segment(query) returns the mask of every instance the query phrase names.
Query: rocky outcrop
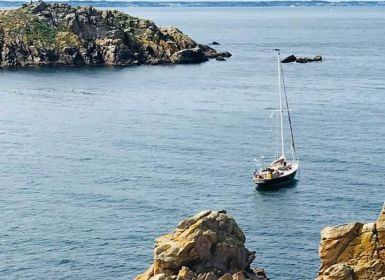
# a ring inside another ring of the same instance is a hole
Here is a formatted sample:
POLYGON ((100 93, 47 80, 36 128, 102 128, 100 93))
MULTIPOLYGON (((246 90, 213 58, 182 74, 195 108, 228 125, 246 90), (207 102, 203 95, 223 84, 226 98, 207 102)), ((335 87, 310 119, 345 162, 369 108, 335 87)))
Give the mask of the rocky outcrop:
POLYGON ((299 63, 319 62, 322 62, 322 56, 318 55, 313 58, 303 57, 297 57, 293 55, 291 55, 280 61, 283 63, 290 63, 294 62, 299 63))
POLYGON ((206 210, 198 214, 179 223, 176 229, 173 233, 162 236, 155 241, 154 258, 154 263, 142 274, 136 277, 135 280, 244 280, 248 279, 255 280, 268 280, 263 270, 259 269, 251 269, 250 266, 255 258, 255 252, 250 252, 244 245, 246 239, 244 234, 233 218, 227 215, 225 211, 214 211, 206 210))
POLYGON ((374 223, 363 224, 359 223, 353 223, 339 226, 327 227, 321 231, 321 241, 319 249, 321 264, 317 280, 385 280, 385 204, 377 221, 374 223))
POLYGON ((173 54, 170 58, 172 63, 187 64, 195 63, 199 62, 203 62, 208 60, 207 55, 206 57, 204 53, 198 46, 196 47, 191 49, 187 49, 181 50, 173 54))
POLYGON ((199 63, 223 54, 217 52, 208 46, 200 45, 176 28, 159 28, 152 21, 134 17, 115 10, 98 10, 92 7, 73 7, 67 4, 54 3, 50 4, 39 1, 23 5, 20 9, 0 11, 0 67, 15 67, 35 65, 127 65, 150 64, 179 63, 199 63))

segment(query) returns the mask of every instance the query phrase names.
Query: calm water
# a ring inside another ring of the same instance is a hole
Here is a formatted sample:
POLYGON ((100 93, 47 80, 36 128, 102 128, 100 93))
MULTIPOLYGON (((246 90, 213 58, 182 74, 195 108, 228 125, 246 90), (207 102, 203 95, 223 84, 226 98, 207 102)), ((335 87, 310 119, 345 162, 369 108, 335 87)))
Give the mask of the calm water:
POLYGON ((385 104, 384 66, 385 40, 385 10, 373 8, 279 8, 259 9, 128 8, 125 12, 152 19, 159 25, 175 25, 201 43, 220 41, 220 49, 232 51, 233 57, 226 63, 214 61, 194 66, 185 66, 5 71, 0 71, 0 259, 0 279, 131 279, 151 264, 154 238, 172 230, 181 219, 203 209, 227 209, 236 219, 246 234, 248 248, 258 251, 255 266, 266 268, 271 279, 313 279, 317 273, 319 233, 324 226, 356 220, 374 221, 384 200, 385 104), (296 187, 275 192, 256 193, 251 180, 254 164, 252 160, 257 154, 272 155, 270 111, 276 104, 276 60, 271 48, 283 48, 283 54, 324 55, 325 63, 301 65, 284 65, 301 165, 301 177, 296 187))

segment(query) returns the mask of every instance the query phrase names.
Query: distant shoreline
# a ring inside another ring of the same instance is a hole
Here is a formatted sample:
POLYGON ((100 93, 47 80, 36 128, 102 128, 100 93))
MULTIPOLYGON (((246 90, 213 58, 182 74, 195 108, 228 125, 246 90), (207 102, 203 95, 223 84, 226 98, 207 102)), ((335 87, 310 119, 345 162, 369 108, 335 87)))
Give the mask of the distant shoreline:
MULTIPOLYGON (((67 3, 74 6, 85 6, 108 7, 325 7, 385 7, 385 1, 340 1, 336 2, 330 1, 161 1, 157 2, 153 1, 108 1, 102 0, 90 1, 81 0, 77 1, 45 1, 48 2, 52 2, 67 3)), ((24 3, 30 2, 28 1, 0 1, 0 7, 11 7, 20 6, 24 3)))

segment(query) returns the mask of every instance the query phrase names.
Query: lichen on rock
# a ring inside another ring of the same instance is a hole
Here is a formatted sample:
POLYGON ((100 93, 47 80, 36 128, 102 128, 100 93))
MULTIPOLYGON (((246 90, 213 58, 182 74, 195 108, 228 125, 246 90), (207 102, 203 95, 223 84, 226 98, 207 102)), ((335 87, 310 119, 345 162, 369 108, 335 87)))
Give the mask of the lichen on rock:
POLYGON ((331 227, 326 227, 321 233, 321 241, 319 249, 321 264, 317 280, 377 280, 385 276, 385 203, 378 220, 374 223, 369 223, 365 224, 359 223, 354 223, 331 227))
POLYGON ((199 63, 220 55, 214 49, 209 53, 202 51, 201 47, 209 47, 198 44, 175 27, 165 28, 159 28, 152 21, 131 16, 115 10, 98 10, 92 7, 73 7, 67 4, 54 3, 50 4, 39 1, 24 5, 17 9, 0 11, 0 67, 15 67, 33 65, 127 65, 150 64, 179 63, 199 63))
POLYGON ((154 258, 154 263, 143 273, 135 278, 135 280, 244 280, 248 279, 257 280, 264 280, 268 279, 262 269, 251 269, 250 265, 255 258, 255 252, 250 252, 244 245, 246 239, 244 234, 233 218, 227 215, 225 211, 215 211, 207 210, 199 213, 194 216, 180 222, 173 233, 162 236, 155 241, 154 258))

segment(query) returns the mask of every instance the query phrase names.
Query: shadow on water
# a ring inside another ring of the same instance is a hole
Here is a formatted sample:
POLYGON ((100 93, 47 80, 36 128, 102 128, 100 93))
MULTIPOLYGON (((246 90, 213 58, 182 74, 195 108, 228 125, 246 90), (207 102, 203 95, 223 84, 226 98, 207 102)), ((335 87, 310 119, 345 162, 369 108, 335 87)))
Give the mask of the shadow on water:
POLYGON ((257 192, 263 195, 267 195, 273 193, 280 193, 287 192, 289 188, 290 189, 296 188, 297 185, 299 180, 298 179, 294 179, 291 181, 286 183, 278 184, 280 185, 268 186, 264 187, 261 189, 256 189, 257 192))
POLYGON ((117 71, 128 68, 132 69, 138 67, 137 65, 125 66, 103 65, 91 65, 93 66, 85 65, 30 65, 32 66, 18 67, 3 67, 4 72, 25 73, 64 73, 68 72, 72 73, 73 72, 77 73, 81 72, 98 71, 117 71))
POLYGON ((43 73, 82 73, 82 74, 90 72, 92 73, 97 72, 118 72, 131 71, 145 68, 149 69, 154 68, 164 68, 169 69, 187 67, 191 68, 196 67, 197 68, 203 66, 199 64, 188 65, 167 63, 160 63, 158 64, 143 64, 121 65, 106 65, 108 64, 100 65, 34 65, 19 67, 2 67, 3 73, 26 73, 30 74, 43 73))

